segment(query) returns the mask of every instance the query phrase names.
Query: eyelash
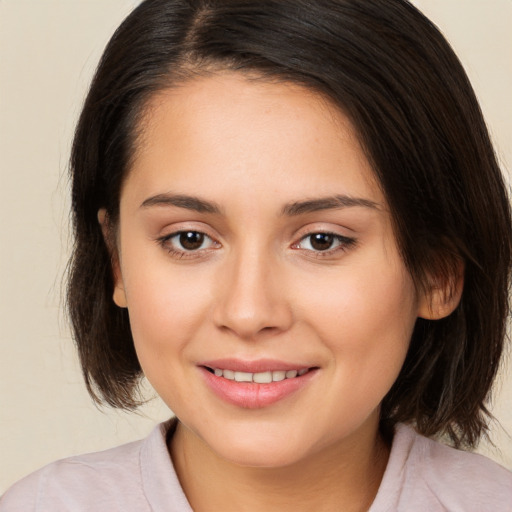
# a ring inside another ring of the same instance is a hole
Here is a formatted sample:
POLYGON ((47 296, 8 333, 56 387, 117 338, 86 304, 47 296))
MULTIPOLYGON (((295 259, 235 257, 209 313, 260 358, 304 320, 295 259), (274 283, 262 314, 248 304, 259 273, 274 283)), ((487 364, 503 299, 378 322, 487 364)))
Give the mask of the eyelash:
POLYGON ((181 230, 164 236, 157 239, 158 244, 163 248, 173 257, 180 259, 199 257, 203 252, 209 250, 209 248, 200 248, 191 250, 183 249, 175 249, 172 244, 172 239, 179 237, 185 234, 192 234, 199 235, 204 237, 203 245, 204 241, 209 240, 212 245, 220 245, 204 232, 195 230, 181 230))
POLYGON ((292 246, 294 249, 307 251, 312 253, 313 257, 318 258, 324 258, 331 257, 339 252, 346 252, 352 247, 356 245, 357 241, 355 238, 348 237, 335 233, 324 231, 315 231, 304 236, 296 243, 292 246), (310 239, 316 235, 329 236, 333 238, 333 241, 339 244, 335 247, 324 250, 304 249, 298 246, 304 241, 310 239))
MULTIPOLYGON (((354 238, 346 237, 335 233, 323 231, 315 231, 304 236, 297 242, 292 245, 292 249, 307 251, 313 254, 315 258, 320 258, 329 257, 341 251, 345 252, 355 245, 358 241, 354 238), (305 249, 300 247, 301 243, 316 235, 329 236, 333 238, 333 242, 339 243, 336 247, 323 250, 305 249)), ((204 240, 201 245, 208 239, 212 246, 221 245, 204 232, 193 230, 181 230, 159 238, 156 240, 162 248, 163 248, 173 257, 180 259, 200 257, 201 254, 210 249, 210 247, 187 250, 188 249, 175 249, 172 245, 172 240, 185 234, 193 234, 203 236, 204 240)))

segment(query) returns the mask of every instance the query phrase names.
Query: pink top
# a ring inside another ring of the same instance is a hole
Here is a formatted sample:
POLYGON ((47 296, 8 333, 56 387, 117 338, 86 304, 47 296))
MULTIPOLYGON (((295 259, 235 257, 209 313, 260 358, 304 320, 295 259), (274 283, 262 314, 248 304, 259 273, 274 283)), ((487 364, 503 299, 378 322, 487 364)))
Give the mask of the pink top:
MULTIPOLYGON (((167 433, 176 423, 172 420, 156 427, 146 439, 101 452, 72 457, 50 464, 18 482, 0 499, 0 512, 136 512, 192 512, 175 473, 165 440, 167 433)), ((443 511, 458 512, 512 512, 512 473, 483 456, 456 450, 419 435, 410 427, 400 424, 396 429, 389 461, 379 490, 369 512, 394 512, 398 511, 431 512, 443 511)))

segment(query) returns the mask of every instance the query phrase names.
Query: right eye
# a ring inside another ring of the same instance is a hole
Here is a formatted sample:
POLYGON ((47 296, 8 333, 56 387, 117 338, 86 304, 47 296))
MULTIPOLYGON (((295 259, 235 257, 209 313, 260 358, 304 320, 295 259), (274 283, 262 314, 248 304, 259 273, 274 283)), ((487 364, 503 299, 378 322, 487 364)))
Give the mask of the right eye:
POLYGON ((159 243, 171 254, 185 256, 187 254, 209 249, 215 246, 216 242, 206 234, 198 231, 188 230, 184 230, 167 235, 159 239, 159 243))

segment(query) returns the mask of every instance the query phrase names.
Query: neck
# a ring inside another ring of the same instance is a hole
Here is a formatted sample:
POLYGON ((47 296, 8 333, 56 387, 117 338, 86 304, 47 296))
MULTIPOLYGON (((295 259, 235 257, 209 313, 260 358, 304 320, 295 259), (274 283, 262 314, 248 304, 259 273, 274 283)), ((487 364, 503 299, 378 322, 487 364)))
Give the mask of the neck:
POLYGON ((283 467, 243 467, 218 456, 194 433, 179 423, 170 444, 170 452, 179 480, 194 511, 201 512, 220 510, 245 512, 262 511, 298 512, 313 510, 318 512, 336 510, 355 512, 368 510, 378 490, 389 457, 389 449, 378 433, 378 421, 374 428, 367 428, 348 439, 313 454, 302 460, 283 467))

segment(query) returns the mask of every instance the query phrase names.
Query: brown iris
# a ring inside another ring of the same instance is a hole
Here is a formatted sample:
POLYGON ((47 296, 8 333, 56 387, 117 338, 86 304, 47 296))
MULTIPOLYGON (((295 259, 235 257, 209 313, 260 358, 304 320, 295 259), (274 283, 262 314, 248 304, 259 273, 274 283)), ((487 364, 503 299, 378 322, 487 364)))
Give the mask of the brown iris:
POLYGON ((321 251, 329 250, 332 246, 335 238, 334 235, 326 233, 317 233, 310 236, 310 242, 312 247, 316 250, 321 251))
POLYGON ((182 232, 179 237, 180 244, 184 249, 189 250, 196 250, 200 248, 203 244, 205 235, 202 233, 191 231, 186 232, 182 232))

